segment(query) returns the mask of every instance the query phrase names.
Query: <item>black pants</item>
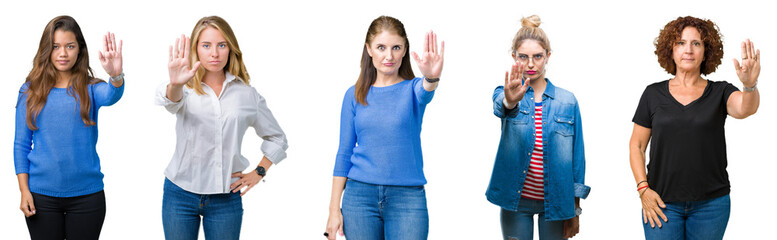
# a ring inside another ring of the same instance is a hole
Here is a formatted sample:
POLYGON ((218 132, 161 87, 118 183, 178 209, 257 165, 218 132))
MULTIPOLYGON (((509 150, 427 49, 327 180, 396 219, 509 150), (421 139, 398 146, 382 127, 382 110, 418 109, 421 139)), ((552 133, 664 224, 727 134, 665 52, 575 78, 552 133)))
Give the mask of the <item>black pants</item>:
POLYGON ((32 240, 46 239, 44 240, 55 239, 59 240, 66 239, 71 240, 94 239, 98 240, 105 217, 106 207, 104 191, 99 192, 82 196, 61 198, 32 193, 34 203, 36 210, 36 214, 26 219, 27 224, 30 234, 32 240))

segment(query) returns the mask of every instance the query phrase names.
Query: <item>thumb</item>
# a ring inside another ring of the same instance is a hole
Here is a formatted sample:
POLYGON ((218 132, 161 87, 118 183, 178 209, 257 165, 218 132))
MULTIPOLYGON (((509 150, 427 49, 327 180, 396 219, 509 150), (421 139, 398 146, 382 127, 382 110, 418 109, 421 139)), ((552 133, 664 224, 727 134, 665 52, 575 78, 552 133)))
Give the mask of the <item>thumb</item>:
POLYGON ((421 60, 418 56, 416 52, 411 52, 412 57, 413 57, 416 62, 420 62, 421 60))
POLYGON ((659 198, 657 201, 658 205, 662 208, 666 208, 666 206, 664 202, 659 198))
POLYGON ((201 63, 202 62, 198 61, 194 63, 191 70, 190 69, 190 74, 195 74, 201 64, 201 63))
POLYGON ((733 58, 735 59, 732 59, 735 67, 736 72, 739 72, 741 69, 741 67, 737 59, 733 58))
POLYGON ((31 199, 28 199, 27 201, 29 209, 29 210, 31 213, 32 214, 36 214, 36 209, 34 203, 35 202, 31 199))
POLYGON ((103 51, 98 51, 98 56, 100 61, 105 61, 105 58, 102 52, 103 51))

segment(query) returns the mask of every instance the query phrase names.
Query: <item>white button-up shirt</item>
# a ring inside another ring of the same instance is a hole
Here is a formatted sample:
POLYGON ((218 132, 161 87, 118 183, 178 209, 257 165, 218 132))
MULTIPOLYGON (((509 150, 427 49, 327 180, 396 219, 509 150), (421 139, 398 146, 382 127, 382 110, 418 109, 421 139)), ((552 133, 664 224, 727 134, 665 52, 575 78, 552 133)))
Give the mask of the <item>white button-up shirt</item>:
POLYGON ((198 95, 195 90, 184 86, 182 99, 176 103, 166 97, 166 84, 160 85, 155 98, 156 104, 164 106, 168 111, 176 115, 176 149, 171 161, 165 171, 166 177, 178 186, 190 192, 201 194, 212 194, 229 193, 231 183, 238 179, 232 178, 231 173, 244 171, 251 164, 241 153, 242 139, 248 127, 253 127, 257 135, 264 139, 260 150, 274 165, 286 158, 287 140, 285 135, 267 106, 264 98, 252 87, 239 80, 232 74, 226 72, 226 79, 223 84, 221 94, 217 97, 213 90, 205 84, 201 84, 205 95, 198 95))

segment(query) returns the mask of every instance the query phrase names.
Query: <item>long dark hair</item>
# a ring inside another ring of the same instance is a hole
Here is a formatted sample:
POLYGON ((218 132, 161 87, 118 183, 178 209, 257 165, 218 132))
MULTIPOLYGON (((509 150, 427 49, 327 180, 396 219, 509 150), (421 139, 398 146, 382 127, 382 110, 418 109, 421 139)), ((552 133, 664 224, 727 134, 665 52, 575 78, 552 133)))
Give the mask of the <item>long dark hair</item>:
POLYGON ((366 97, 371 86, 375 83, 377 76, 377 70, 372 62, 372 57, 369 55, 367 46, 371 43, 375 36, 384 31, 391 31, 405 39, 406 53, 402 60, 398 74, 402 79, 411 79, 415 77, 411 66, 409 57, 406 57, 410 50, 409 42, 407 36, 404 26, 398 19, 388 16, 381 16, 372 21, 373 22, 369 26, 361 59, 361 71, 358 79, 355 85, 355 95, 357 102, 363 105, 367 106, 366 97))
POLYGON ((71 16, 57 16, 49 22, 44 29, 36 55, 33 61, 33 67, 26 79, 28 86, 25 92, 27 96, 26 122, 28 127, 32 130, 37 130, 35 123, 36 118, 46 103, 48 94, 55 84, 57 79, 58 73, 51 60, 55 31, 60 30, 71 32, 75 34, 79 50, 78 56, 74 65, 70 70, 72 75, 67 88, 67 93, 75 98, 80 104, 80 115, 85 125, 90 126, 97 124, 89 117, 89 112, 91 108, 91 100, 88 94, 88 85, 103 81, 95 78, 93 72, 89 65, 88 50, 84 37, 78 24, 71 16))

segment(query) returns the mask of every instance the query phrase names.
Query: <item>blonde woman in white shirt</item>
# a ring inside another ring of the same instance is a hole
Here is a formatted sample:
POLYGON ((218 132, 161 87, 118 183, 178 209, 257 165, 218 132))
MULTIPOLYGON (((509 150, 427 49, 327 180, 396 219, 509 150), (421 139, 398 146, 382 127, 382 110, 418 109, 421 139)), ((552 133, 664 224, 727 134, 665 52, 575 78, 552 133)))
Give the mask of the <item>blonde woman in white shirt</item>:
POLYGON ((174 155, 166 170, 162 213, 165 239, 197 239, 201 218, 206 239, 239 239, 243 211, 241 197, 260 181, 272 164, 276 164, 286 157, 287 141, 285 135, 265 103, 264 99, 249 83, 249 76, 242 61, 242 54, 232 29, 224 19, 214 16, 201 18, 193 29, 191 42, 183 35, 176 41, 175 48, 171 46, 168 66, 170 82, 159 89, 156 98, 157 103, 176 115, 176 146, 174 155), (249 167, 249 161, 241 155, 242 138, 249 126, 254 128, 257 135, 264 139, 261 148, 264 156, 257 167, 249 167))

